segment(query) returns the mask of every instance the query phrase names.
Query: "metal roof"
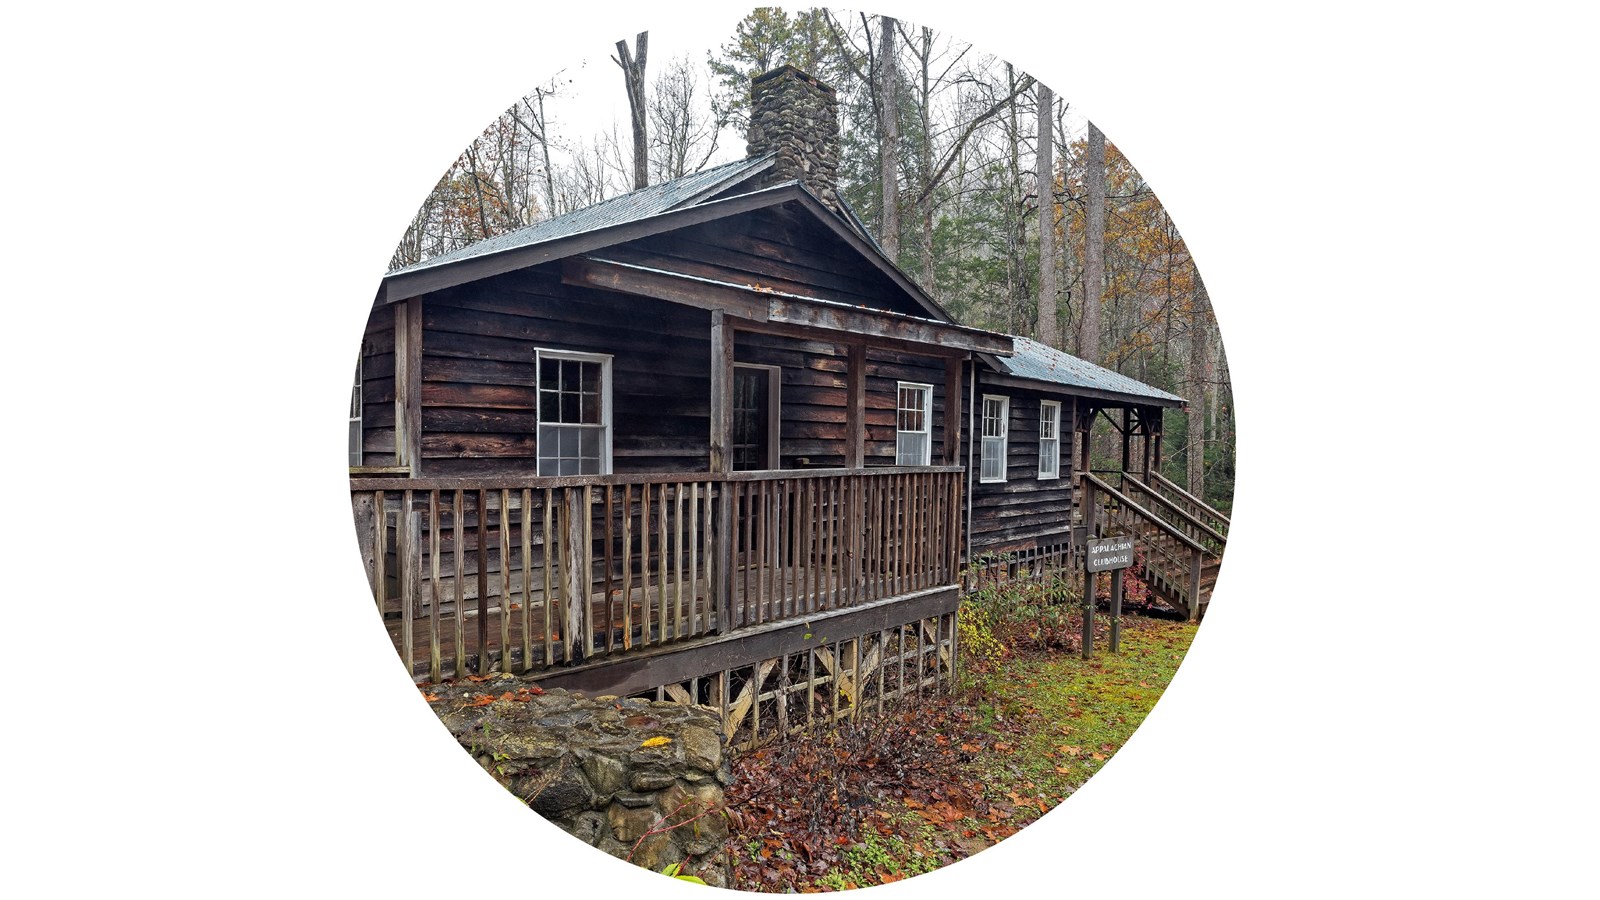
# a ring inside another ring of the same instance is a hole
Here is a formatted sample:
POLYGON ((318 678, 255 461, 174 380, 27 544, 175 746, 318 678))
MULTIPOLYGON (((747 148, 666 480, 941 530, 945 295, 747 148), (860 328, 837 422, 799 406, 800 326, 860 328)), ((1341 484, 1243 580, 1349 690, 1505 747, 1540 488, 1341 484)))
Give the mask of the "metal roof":
POLYGON ((1187 403, 1182 398, 1025 337, 1014 336, 1015 353, 1010 358, 990 357, 992 364, 1000 374, 1072 387, 1145 398, 1163 405, 1187 403))
POLYGON ((554 218, 486 239, 390 273, 410 273, 559 239, 656 215, 695 201, 753 175, 771 163, 772 155, 749 157, 623 194, 554 218))

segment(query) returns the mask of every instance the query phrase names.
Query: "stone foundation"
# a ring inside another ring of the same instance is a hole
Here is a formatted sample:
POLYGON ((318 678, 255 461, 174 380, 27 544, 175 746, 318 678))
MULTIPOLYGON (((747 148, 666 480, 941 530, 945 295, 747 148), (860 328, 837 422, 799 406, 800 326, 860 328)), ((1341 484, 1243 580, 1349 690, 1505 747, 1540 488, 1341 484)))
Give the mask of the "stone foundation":
POLYGON ((716 712, 705 707, 610 697, 589 699, 558 689, 535 695, 521 678, 502 676, 485 682, 430 686, 432 708, 457 740, 488 772, 535 811, 579 839, 610 854, 658 872, 671 863, 684 862, 684 870, 718 887, 728 883, 728 863, 722 847, 728 833, 722 790, 731 778, 716 712))

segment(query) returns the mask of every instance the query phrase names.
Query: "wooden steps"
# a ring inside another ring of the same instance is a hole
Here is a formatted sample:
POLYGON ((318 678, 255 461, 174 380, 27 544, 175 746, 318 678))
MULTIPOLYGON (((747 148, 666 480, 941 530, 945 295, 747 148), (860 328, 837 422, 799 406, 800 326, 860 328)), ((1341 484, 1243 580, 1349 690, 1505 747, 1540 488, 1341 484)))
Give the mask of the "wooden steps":
POLYGON ((1220 570, 1229 519, 1157 475, 1155 487, 1124 471, 1116 487, 1090 472, 1084 475, 1089 525, 1093 534, 1132 534, 1136 540, 1136 574, 1145 582, 1154 597, 1192 620, 1200 619, 1207 607, 1220 570))

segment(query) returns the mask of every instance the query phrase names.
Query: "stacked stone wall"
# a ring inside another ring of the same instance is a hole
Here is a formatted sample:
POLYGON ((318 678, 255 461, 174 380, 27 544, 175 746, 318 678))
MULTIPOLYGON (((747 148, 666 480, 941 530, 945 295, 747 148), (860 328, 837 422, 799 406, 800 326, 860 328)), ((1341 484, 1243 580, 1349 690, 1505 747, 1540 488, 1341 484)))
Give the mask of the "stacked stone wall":
POLYGON ((716 712, 706 707, 615 697, 586 698, 558 689, 536 695, 522 679, 505 676, 485 682, 431 686, 431 705, 458 742, 505 787, 554 824, 593 847, 657 872, 672 863, 716 886, 726 886, 729 866, 722 848, 728 833, 722 789, 732 778, 716 712))

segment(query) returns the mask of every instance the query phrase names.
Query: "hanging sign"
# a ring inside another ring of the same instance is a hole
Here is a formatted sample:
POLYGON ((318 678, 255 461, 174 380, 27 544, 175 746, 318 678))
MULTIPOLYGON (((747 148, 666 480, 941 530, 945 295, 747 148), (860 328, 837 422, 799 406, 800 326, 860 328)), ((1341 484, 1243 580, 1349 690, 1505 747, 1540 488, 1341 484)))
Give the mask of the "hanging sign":
POLYGON ((1130 567, 1134 561, 1134 538, 1130 536, 1118 536, 1087 541, 1087 551, 1086 566, 1089 573, 1114 570, 1130 567))

